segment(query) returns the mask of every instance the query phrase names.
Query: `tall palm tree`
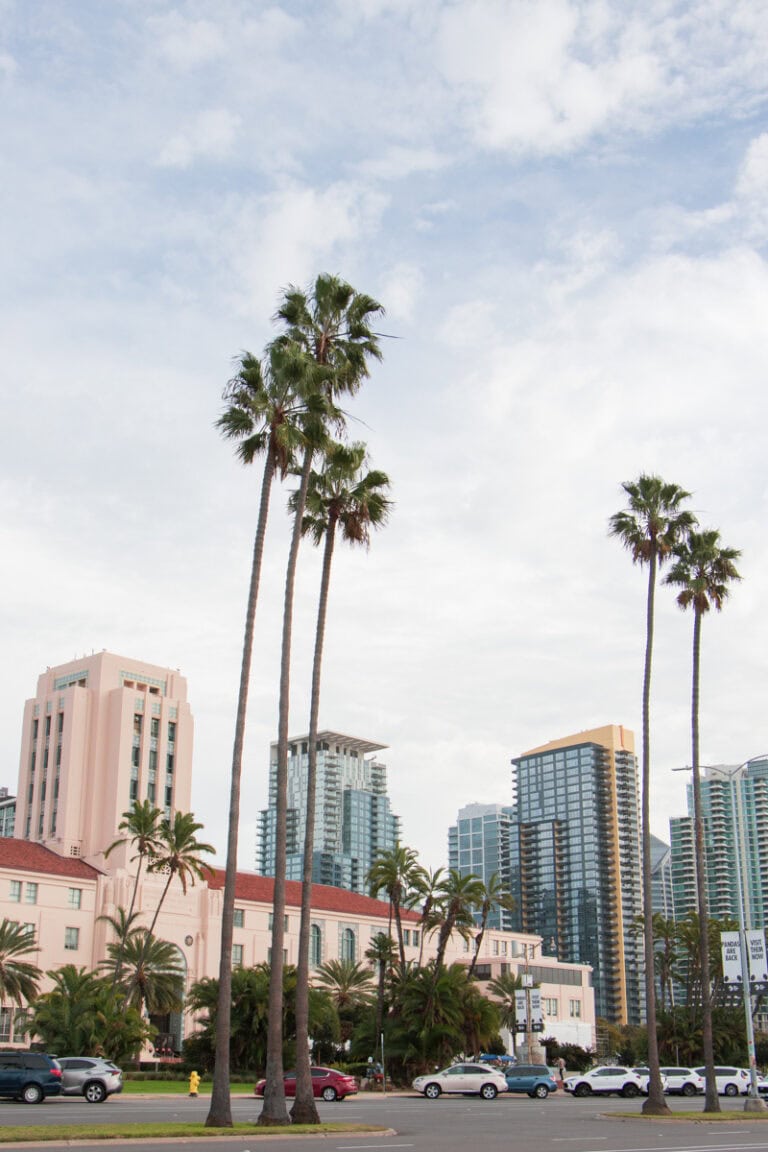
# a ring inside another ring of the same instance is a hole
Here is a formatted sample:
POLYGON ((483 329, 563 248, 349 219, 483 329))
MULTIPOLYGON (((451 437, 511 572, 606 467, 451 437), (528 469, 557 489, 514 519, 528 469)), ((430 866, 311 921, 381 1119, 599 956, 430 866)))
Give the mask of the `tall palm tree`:
MULTIPOLYGON (((155 806, 146 798, 144 801, 134 801, 132 807, 124 813, 117 830, 123 834, 115 839, 104 852, 105 860, 119 846, 129 842, 135 850, 135 854, 130 857, 130 863, 137 861, 137 865, 129 908, 120 924, 120 930, 126 934, 120 937, 125 942, 129 928, 134 922, 134 913, 142 866, 145 862, 149 864, 160 851, 162 843, 160 827, 163 811, 155 806)), ((115 980, 120 981, 120 967, 118 963, 115 973, 115 980)), ((116 923, 113 927, 118 930, 116 923)))
POLYGON ((705 1111, 720 1112, 715 1072, 712 1023, 711 983, 709 977, 708 913, 701 790, 699 716, 700 686, 701 627, 703 616, 713 607, 720 612, 729 593, 729 583, 741 579, 735 564, 741 554, 738 550, 722 546, 718 530, 707 529, 699 531, 691 530, 680 539, 674 549, 675 560, 663 583, 680 589, 676 600, 681 609, 693 608, 692 690, 691 703, 692 777, 694 806, 694 839, 696 868, 697 908, 699 915, 699 965, 701 974, 702 1034, 706 1078, 705 1111))
POLYGON ((439 888, 444 869, 440 867, 434 870, 418 867, 415 879, 415 887, 421 904, 420 909, 420 945, 418 962, 419 968, 422 964, 424 946, 427 935, 439 925, 439 916, 435 915, 436 902, 439 888))
POLYGON ((382 358, 377 337, 370 324, 384 310, 373 298, 356 292, 350 285, 334 276, 320 275, 308 293, 294 286, 287 288, 275 317, 286 329, 275 342, 282 356, 281 371, 290 377, 306 403, 303 427, 303 457, 286 573, 282 632, 276 778, 273 919, 271 954, 268 1050, 265 1074, 264 1105, 258 1121, 260 1125, 284 1125, 290 1122, 286 1109, 283 1070, 282 981, 286 884, 287 781, 290 684, 290 663, 295 575, 310 473, 315 453, 324 447, 330 421, 343 422, 335 403, 341 395, 356 393, 369 371, 369 360, 382 358))
POLYGON ((445 952, 452 933, 456 929, 464 939, 469 939, 474 925, 474 914, 482 905, 485 895, 485 887, 482 880, 474 874, 462 874, 456 869, 449 869, 438 888, 438 904, 441 916, 435 964, 435 980, 444 963, 445 952))
POLYGON ((666 482, 658 475, 642 474, 637 480, 624 482, 622 486, 628 501, 627 508, 614 514, 609 520, 609 534, 617 537, 632 556, 633 563, 647 566, 646 629, 642 708, 642 832, 644 943, 646 1020, 648 1034, 649 1094, 642 1107, 645 1113, 663 1114, 668 1111, 661 1082, 656 1025, 654 951, 652 918, 650 798, 650 693, 654 628, 655 591, 658 568, 669 558, 676 543, 697 523, 693 514, 681 507, 690 494, 675 484, 666 482))
POLYGON ((4 918, 0 924, 0 1001, 11 1000, 20 1006, 25 1002, 29 1003, 35 999, 42 973, 37 966, 21 958, 36 950, 38 946, 34 932, 28 932, 24 926, 18 923, 4 918))
POLYGON ((394 917, 401 969, 405 968, 405 955, 401 913, 401 909, 409 907, 418 896, 418 883, 420 872, 416 851, 408 847, 398 844, 392 849, 381 853, 371 866, 366 877, 366 882, 369 886, 371 896, 375 897, 383 890, 389 898, 390 915, 389 933, 391 936, 391 924, 394 917))
POLYGON ((172 819, 164 819, 160 825, 161 847, 148 866, 149 872, 166 874, 167 879, 150 924, 148 935, 152 936, 163 904, 174 878, 178 878, 184 895, 186 895, 188 885, 194 887, 195 880, 206 880, 212 873, 210 866, 201 858, 206 854, 212 854, 216 851, 212 845, 199 841, 196 834, 205 826, 195 821, 193 813, 174 812, 172 819))
POLYGON ((506 1027, 514 1038, 515 1048, 517 1045, 517 1038, 516 993, 523 987, 521 975, 508 972, 500 975, 489 981, 488 989, 498 1000, 498 1004, 501 1024, 506 1027))
POLYGON ((351 1035, 355 1013, 359 1008, 371 1005, 374 998, 374 993, 370 970, 356 960, 333 960, 326 962, 317 969, 318 986, 327 992, 334 1004, 339 1015, 342 1039, 345 1042, 351 1035))
POLYGON ((475 940, 475 949, 469 969, 469 976, 473 975, 490 915, 494 909, 498 908, 511 911, 515 906, 514 898, 504 885, 497 873, 493 873, 489 879, 484 885, 484 894, 479 908, 480 916, 480 929, 475 940))
POLYGON ((281 351, 273 346, 268 353, 266 370, 256 357, 246 351, 240 358, 238 370, 224 391, 225 410, 216 423, 224 438, 237 442, 237 456, 248 466, 260 455, 264 458, 257 523, 254 539, 246 614, 231 770, 226 865, 223 894, 218 994, 219 1004, 216 1016, 216 1057, 210 1107, 206 1126, 231 1127, 232 1123, 229 1077, 233 930, 242 766, 254 630, 271 489, 276 476, 284 478, 300 442, 298 418, 304 406, 293 385, 290 375, 281 371, 281 351))
POLYGON ((302 895, 297 970, 296 1021, 297 1045, 295 1099, 291 1114, 294 1123, 320 1123, 314 1099, 309 1056, 309 963, 317 756, 321 672, 331 569, 337 528, 343 541, 369 546, 371 529, 382 526, 386 521, 391 503, 383 493, 390 483, 382 471, 365 471, 366 447, 362 442, 348 445, 336 443, 326 450, 323 471, 311 473, 302 528, 303 534, 309 534, 317 546, 324 540, 324 549, 313 661, 308 745, 307 787, 303 861, 302 895))
POLYGON ((373 964, 377 977, 376 1019, 375 1024, 374 1045, 377 1046, 382 1033, 384 1008, 385 985, 387 974, 391 969, 393 964, 395 955, 393 942, 390 935, 380 931, 371 939, 371 943, 365 953, 365 958, 373 964))

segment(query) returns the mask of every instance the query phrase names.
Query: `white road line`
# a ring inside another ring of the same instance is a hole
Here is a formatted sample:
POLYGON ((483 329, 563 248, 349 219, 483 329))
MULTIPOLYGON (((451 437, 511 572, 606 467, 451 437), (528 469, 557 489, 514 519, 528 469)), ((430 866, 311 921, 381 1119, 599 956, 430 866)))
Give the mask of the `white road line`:
POLYGON ((373 1149, 411 1148, 415 1146, 412 1144, 397 1144, 375 1145, 370 1144, 354 1146, 346 1144, 336 1147, 343 1152, 351 1152, 356 1149, 362 1149, 368 1152, 373 1149))

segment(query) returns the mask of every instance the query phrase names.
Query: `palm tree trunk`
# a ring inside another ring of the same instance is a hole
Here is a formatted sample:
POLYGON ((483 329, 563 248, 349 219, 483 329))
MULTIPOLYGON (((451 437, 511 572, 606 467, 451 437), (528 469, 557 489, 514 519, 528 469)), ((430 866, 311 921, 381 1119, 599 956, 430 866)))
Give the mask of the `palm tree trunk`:
POLYGON ((401 916, 400 901, 398 896, 393 902, 393 907, 398 944, 399 955, 400 959, 401 971, 405 972, 406 963, 404 945, 404 941, 401 916))
POLYGON ((474 972, 479 954, 481 944, 485 933, 488 917, 484 915, 481 922, 480 930, 475 940, 475 948, 471 963, 468 972, 468 976, 472 977, 474 972))
POLYGON ((694 602, 694 621, 692 667, 692 773, 694 806, 695 860, 699 938, 699 958, 702 1013, 702 1040, 705 1068, 705 1112, 721 1112, 714 1067, 714 1057, 711 989, 709 975, 709 942, 703 819, 701 797, 699 719, 700 682, 701 611, 694 602))
POLYGON ((305 449, 286 574, 282 640, 276 785, 275 850, 273 917, 271 948, 267 1046, 264 1104, 257 1123, 263 1126, 286 1125, 290 1123, 285 1101, 283 1062, 283 973, 284 923, 286 895, 287 772, 292 621, 295 578, 306 497, 314 449, 309 444, 305 449))
POLYGON ((646 644, 643 685, 642 722, 642 856, 646 1017, 649 1077, 649 1095, 642 1108, 643 1113, 662 1114, 670 1111, 664 1099, 660 1073, 655 996, 655 978, 652 895, 651 879, 652 875, 650 829, 650 693, 654 624, 655 591, 657 556, 654 549, 650 556, 647 601, 646 626, 646 644))
POLYGON ((230 1051, 233 926, 240 809, 240 789, 255 619, 271 489, 275 469, 274 454, 268 449, 263 472, 258 517, 254 543, 246 615, 231 773, 225 882, 223 890, 218 999, 216 1015, 215 1062, 210 1106, 205 1126, 232 1127, 230 1087, 230 1051))
POLYGON ((317 738, 319 723, 320 682, 331 568, 335 539, 336 517, 330 512, 326 532, 315 639, 310 709, 306 808, 301 907, 295 1012, 296 1038, 296 1097, 291 1113, 292 1123, 319 1124, 319 1115, 314 1101, 309 1052, 309 953, 311 922, 312 883, 316 794, 317 738))

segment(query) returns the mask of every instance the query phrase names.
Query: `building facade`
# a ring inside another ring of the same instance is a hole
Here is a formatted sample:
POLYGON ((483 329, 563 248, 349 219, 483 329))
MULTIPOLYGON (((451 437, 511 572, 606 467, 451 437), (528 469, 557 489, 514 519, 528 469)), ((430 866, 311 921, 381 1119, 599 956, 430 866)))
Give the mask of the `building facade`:
POLYGON ((167 814, 190 809, 193 723, 186 695, 186 680, 176 671, 103 652, 47 670, 38 680, 36 695, 25 703, 16 809, 15 836, 48 846, 59 854, 99 861, 115 837, 122 814, 137 800, 148 800, 167 814))
POLYGON ((8 788, 2 787, 0 790, 0 837, 13 836, 15 828, 16 800, 15 796, 9 794, 8 788))
MULTIPOLYGON (((739 909, 735 862, 737 850, 740 858, 746 926, 750 928, 768 928, 768 758, 760 758, 741 766, 709 766, 701 768, 701 793, 708 914, 717 919, 737 919, 739 909)), ((687 789, 688 816, 670 818, 671 866, 675 918, 681 919, 697 907, 692 784, 687 789)))
POLYGON ((668 920, 675 920, 672 877, 671 854, 670 846, 654 835, 651 835, 651 874, 652 896, 652 910, 668 920))
MULTIPOLYGON (((469 804, 459 810, 456 824, 448 829, 448 866, 463 875, 473 874, 480 877, 487 885, 495 875, 505 891, 511 893, 519 890, 519 847, 516 809, 496 804, 469 804)), ((520 930, 522 923, 520 906, 517 900, 513 909, 503 909, 497 905, 493 907, 488 918, 488 927, 510 931, 520 930)))
MULTIPOLYGON (((325 730, 318 733, 313 866, 313 882, 360 892, 367 891, 366 876, 374 860, 381 854, 394 848, 399 838, 399 819, 391 811, 387 790, 387 768, 374 756, 384 745, 325 730)), ((307 736, 290 739, 288 764, 287 879, 302 879, 309 749, 307 736)), ((256 871, 265 876, 274 875, 277 744, 272 743, 270 758, 269 806, 260 813, 256 871)))
POLYGON ((513 758, 520 859, 518 891, 523 930, 540 934, 545 951, 566 961, 588 963, 593 969, 597 1015, 617 1024, 643 1022, 643 970, 642 942, 636 931, 636 918, 642 914, 642 875, 638 778, 633 733, 620 726, 610 725, 561 738, 513 758))

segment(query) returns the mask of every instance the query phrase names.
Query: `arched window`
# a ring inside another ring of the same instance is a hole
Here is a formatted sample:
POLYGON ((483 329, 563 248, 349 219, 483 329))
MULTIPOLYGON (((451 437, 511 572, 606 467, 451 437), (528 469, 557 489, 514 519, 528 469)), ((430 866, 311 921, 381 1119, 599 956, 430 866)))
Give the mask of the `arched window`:
POLYGON ((355 932, 350 928, 345 928, 342 933, 341 944, 341 960, 356 961, 356 943, 355 932))
POLYGON ((310 941, 309 962, 311 968, 317 968, 322 962, 322 934, 319 925, 315 924, 311 924, 310 933, 310 941))

